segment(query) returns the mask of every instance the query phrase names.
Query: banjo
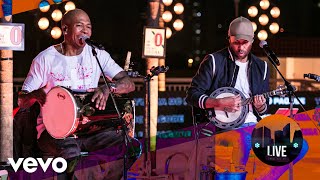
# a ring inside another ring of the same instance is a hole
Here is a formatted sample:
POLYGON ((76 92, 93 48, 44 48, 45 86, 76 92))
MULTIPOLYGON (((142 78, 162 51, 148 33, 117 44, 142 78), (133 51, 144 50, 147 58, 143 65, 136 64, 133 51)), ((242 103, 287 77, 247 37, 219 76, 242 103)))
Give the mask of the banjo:
MULTIPOLYGON (((249 111, 249 104, 253 102, 254 96, 247 98, 244 96, 242 92, 232 87, 223 87, 216 90, 212 93, 211 93, 210 97, 215 98, 221 98, 233 96, 240 95, 242 103, 241 102, 240 110, 235 112, 229 112, 221 110, 207 109, 206 111, 206 115, 210 122, 211 121, 216 126, 223 129, 229 129, 233 128, 238 127, 244 123, 247 115, 249 111)), ((284 86, 280 86, 276 88, 278 89, 268 92, 261 94, 266 98, 277 95, 284 95, 286 92, 286 87, 284 86)))

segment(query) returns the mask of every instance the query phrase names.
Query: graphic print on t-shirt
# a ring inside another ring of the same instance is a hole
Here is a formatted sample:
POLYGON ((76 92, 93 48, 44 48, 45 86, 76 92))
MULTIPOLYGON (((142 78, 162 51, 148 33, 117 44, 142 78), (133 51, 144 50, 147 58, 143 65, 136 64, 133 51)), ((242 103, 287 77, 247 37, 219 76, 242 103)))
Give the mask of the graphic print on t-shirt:
POLYGON ((58 69, 53 68, 51 72, 49 73, 51 79, 55 85, 63 86, 68 88, 73 89, 85 90, 92 87, 92 81, 91 77, 93 73, 93 69, 89 66, 85 66, 79 63, 77 63, 73 65, 73 63, 69 63, 69 67, 57 68, 58 69))

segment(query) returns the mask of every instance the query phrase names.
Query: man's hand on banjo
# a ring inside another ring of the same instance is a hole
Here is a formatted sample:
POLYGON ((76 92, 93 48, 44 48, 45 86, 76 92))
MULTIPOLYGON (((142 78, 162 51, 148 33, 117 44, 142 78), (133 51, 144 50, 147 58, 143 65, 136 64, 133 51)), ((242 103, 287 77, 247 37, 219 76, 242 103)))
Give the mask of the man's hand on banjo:
POLYGON ((263 110, 264 109, 266 104, 266 100, 264 96, 262 95, 258 95, 254 96, 254 99, 253 104, 255 108, 259 111, 263 110))
POLYGON ((226 97, 217 99, 219 100, 218 106, 214 108, 217 110, 221 110, 229 112, 235 112, 239 110, 240 110, 241 104, 241 99, 240 95, 235 95, 237 96, 226 97))

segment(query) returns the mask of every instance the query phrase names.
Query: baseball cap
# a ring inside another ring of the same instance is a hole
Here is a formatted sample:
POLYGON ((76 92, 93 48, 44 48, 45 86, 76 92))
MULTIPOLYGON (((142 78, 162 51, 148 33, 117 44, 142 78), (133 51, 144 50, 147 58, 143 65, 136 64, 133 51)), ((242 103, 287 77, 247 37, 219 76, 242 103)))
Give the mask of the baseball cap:
POLYGON ((228 36, 234 36, 236 40, 240 39, 244 39, 250 42, 252 42, 254 37, 254 33, 253 28, 251 21, 244 17, 240 16, 232 21, 229 26, 228 36))

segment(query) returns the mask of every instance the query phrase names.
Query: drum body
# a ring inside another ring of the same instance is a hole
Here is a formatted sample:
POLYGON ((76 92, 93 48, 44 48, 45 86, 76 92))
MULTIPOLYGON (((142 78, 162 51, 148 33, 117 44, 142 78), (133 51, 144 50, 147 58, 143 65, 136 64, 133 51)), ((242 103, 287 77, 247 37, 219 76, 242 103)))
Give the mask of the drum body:
POLYGON ((62 139, 71 136, 80 136, 98 132, 110 128, 120 128, 125 120, 130 134, 133 138, 135 116, 134 101, 126 97, 116 97, 115 99, 121 115, 120 119, 111 98, 109 96, 105 110, 99 110, 95 108, 95 103, 90 101, 94 93, 75 92, 63 87, 58 86, 51 89, 47 95, 46 102, 42 108, 43 122, 49 134, 56 139, 62 139))

